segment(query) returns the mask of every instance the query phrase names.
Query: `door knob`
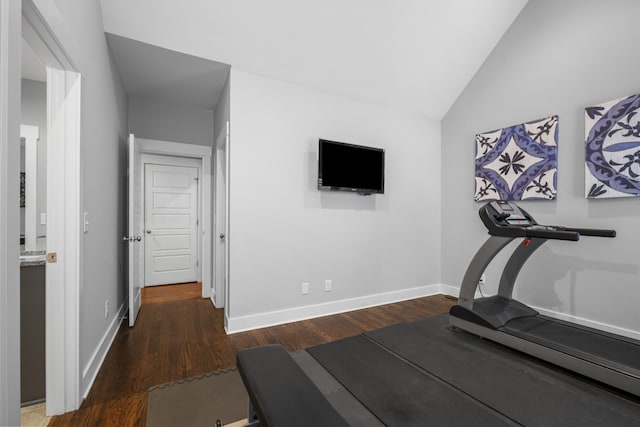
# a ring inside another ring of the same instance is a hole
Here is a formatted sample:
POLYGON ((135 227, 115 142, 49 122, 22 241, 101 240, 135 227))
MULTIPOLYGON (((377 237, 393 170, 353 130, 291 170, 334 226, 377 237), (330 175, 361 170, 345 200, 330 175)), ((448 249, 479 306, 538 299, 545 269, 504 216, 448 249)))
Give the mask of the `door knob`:
POLYGON ((126 242, 130 241, 130 238, 127 236, 125 236, 121 239, 126 242))
POLYGON ((152 231, 148 229, 146 231, 147 234, 151 234, 152 231))
POLYGON ((225 234, 223 233, 222 232, 219 236, 220 239, 224 239, 225 238, 225 234))
POLYGON ((135 240, 139 242, 140 240, 141 242, 142 238, 139 234, 138 236, 136 236, 135 240))

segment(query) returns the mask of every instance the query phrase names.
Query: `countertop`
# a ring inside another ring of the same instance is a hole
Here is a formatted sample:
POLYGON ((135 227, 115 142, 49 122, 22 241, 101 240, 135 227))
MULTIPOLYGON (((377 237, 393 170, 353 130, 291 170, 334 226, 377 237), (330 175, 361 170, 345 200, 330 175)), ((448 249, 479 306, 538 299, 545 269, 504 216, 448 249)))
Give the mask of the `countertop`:
POLYGON ((45 251, 23 251, 20 256, 20 266, 25 267, 43 265, 46 263, 46 255, 45 251))

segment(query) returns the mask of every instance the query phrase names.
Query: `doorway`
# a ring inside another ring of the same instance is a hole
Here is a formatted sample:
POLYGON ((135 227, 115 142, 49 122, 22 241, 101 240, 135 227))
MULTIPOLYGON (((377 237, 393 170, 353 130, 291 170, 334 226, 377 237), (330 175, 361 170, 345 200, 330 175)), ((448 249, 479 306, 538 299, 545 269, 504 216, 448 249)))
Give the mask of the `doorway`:
POLYGON ((45 256, 46 247, 47 149, 47 121, 46 82, 47 78, 46 67, 28 43, 22 37, 21 72, 20 149, 20 335, 20 401, 22 414, 45 416, 46 408, 46 367, 45 332, 46 327, 45 312, 46 267, 45 256))
POLYGON ((82 279, 80 241, 81 233, 77 226, 80 203, 80 139, 81 79, 65 49, 61 46, 31 1, 22 1, 22 14, 23 20, 22 37, 46 66, 46 131, 47 135, 46 154, 46 243, 47 261, 45 271, 47 290, 45 298, 45 382, 46 415, 55 415, 77 408, 79 404, 79 372, 78 361, 79 343, 77 318, 79 313, 78 298, 82 279))
POLYGON ((46 174, 46 157, 40 156, 42 161, 38 161, 38 157, 46 147, 46 137, 41 138, 39 128, 46 123, 45 83, 22 79, 22 107, 21 122, 26 123, 37 123, 38 125, 20 125, 21 140, 20 171, 20 217, 21 223, 20 248, 20 351, 21 405, 24 411, 32 412, 37 410, 44 415, 45 387, 45 287, 45 267, 46 229, 35 219, 42 216, 46 209, 42 202, 46 197, 46 183, 41 176, 46 174), (36 86, 38 91, 23 90, 29 86, 36 86), (32 96, 34 91, 40 96, 32 96))
POLYGON ((145 277, 140 280, 129 280, 129 325, 134 326, 138 305, 135 300, 140 291, 134 288, 138 282, 146 285, 148 275, 151 279, 149 285, 181 282, 186 277, 190 280, 194 276, 178 276, 191 268, 184 268, 195 263, 195 281, 201 282, 201 293, 203 298, 211 297, 212 275, 211 191, 212 147, 140 138, 130 135, 130 140, 136 141, 132 156, 132 196, 129 202, 130 228, 125 240, 129 241, 130 251, 132 246, 139 248, 140 255, 130 257, 129 271, 130 277, 139 278, 135 271, 145 271, 145 277), (151 191, 145 195, 146 181, 153 181, 155 171, 158 181, 157 192, 151 191), (194 215, 184 212, 187 201, 195 201, 196 211, 194 215), (151 217, 147 219, 147 208, 135 209, 135 205, 160 207, 160 211, 148 210, 151 217), (190 254, 185 254, 185 245, 193 246, 195 241, 195 247, 190 254), (192 225, 195 220, 195 233, 184 225, 192 225), (155 271, 146 272, 147 267, 155 271), (147 255, 147 245, 150 249, 147 255))

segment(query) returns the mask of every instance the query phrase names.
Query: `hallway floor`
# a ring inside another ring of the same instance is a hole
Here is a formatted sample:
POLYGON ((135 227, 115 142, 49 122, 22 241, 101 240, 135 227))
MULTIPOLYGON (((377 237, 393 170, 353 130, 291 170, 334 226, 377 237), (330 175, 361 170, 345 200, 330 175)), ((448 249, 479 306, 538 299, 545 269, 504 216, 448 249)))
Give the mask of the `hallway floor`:
POLYGON ((45 415, 45 402, 33 405, 27 406, 21 408, 21 427, 43 427, 47 426, 51 418, 45 415))
POLYGON ((90 392, 79 410, 52 418, 48 426, 146 426, 148 389, 153 386, 235 366, 235 358, 238 350, 266 344, 277 343, 292 351, 359 334, 365 331, 446 312, 456 302, 441 295, 412 300, 230 335, 226 335, 224 330, 223 309, 216 309, 209 299, 202 299, 200 283, 149 287, 143 289, 143 302, 135 327, 130 328, 123 322, 90 392))

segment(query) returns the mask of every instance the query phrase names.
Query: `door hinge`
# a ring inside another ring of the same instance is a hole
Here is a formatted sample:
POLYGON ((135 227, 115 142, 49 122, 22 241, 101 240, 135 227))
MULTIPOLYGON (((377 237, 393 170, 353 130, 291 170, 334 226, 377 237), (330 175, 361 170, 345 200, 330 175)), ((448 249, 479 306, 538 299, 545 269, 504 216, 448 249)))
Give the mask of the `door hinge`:
POLYGON ((200 266, 199 265, 199 260, 196 260, 196 267, 200 266))

